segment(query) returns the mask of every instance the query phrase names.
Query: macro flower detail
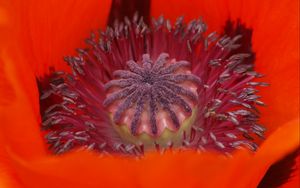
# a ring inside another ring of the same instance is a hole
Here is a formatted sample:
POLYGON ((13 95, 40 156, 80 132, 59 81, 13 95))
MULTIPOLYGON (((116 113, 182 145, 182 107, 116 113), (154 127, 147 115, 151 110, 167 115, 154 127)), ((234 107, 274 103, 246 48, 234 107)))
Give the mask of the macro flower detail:
POLYGON ((62 1, 0 0, 0 138, 0 187, 11 188, 28 187, 32 188, 127 187, 163 188, 168 187, 268 188, 299 187, 299 15, 299 0, 282 1, 278 0, 253 1, 195 0, 188 1, 180 0, 163 1, 159 0, 92 0, 88 1, 72 0, 62 1), (167 76, 168 82, 193 93, 194 97, 174 92, 169 95, 164 94, 172 88, 157 84, 165 89, 155 90, 164 99, 171 101, 169 109, 175 113, 178 123, 174 123, 169 112, 162 108, 162 103, 154 97, 156 109, 154 115, 157 132, 151 122, 150 100, 153 93, 145 92, 143 105, 137 105, 141 95, 114 119, 115 114, 131 94, 119 99, 112 96, 139 83, 136 90, 153 87, 153 78, 166 77, 161 74, 137 74, 146 79, 133 79, 133 85, 119 86, 114 84, 122 80, 122 84, 130 80, 127 73, 132 74, 129 63, 145 71, 143 63, 149 62, 152 67, 157 64, 159 59, 165 59, 165 64, 160 69, 165 69, 179 62, 186 62, 167 76), (172 78, 181 74, 196 78, 176 81, 172 78), (142 114, 137 118, 136 132, 131 130, 136 111, 142 114), (135 11, 141 13, 140 17, 134 15, 135 11))
POLYGON ((161 17, 153 21, 152 26, 148 27, 136 14, 132 20, 126 18, 124 23, 115 22, 114 28, 108 27, 105 32, 100 31, 98 37, 94 32, 86 42, 90 46, 86 49, 78 49, 79 56, 65 56, 65 61, 70 65, 73 71, 73 75, 62 72, 55 72, 50 81, 50 89, 44 89, 41 99, 51 104, 43 113, 43 128, 49 131, 46 138, 52 150, 56 153, 62 153, 78 146, 82 146, 99 151, 113 153, 141 154, 152 148, 165 149, 175 147, 199 150, 213 150, 228 153, 240 147, 247 147, 255 152, 257 146, 254 135, 263 138, 265 129, 257 123, 259 119, 258 105, 264 105, 257 93, 256 86, 268 86, 263 82, 258 82, 254 79, 263 76, 254 71, 254 63, 246 59, 252 56, 251 52, 236 52, 240 45, 238 41, 243 36, 237 35, 232 37, 226 36, 219 37, 215 32, 206 35, 207 25, 200 19, 192 21, 188 24, 184 24, 183 17, 179 17, 173 26, 168 20, 161 17), (54 104, 48 101, 55 101, 54 104))
POLYGON ((149 112, 148 113, 150 126, 141 127, 143 132, 144 131, 149 134, 156 135, 161 133, 165 127, 175 130, 180 127, 178 116, 171 107, 174 104, 178 105, 187 113, 191 114, 192 110, 191 106, 180 95, 186 96, 192 100, 197 102, 197 93, 190 90, 191 86, 187 89, 177 84, 186 81, 191 81, 200 83, 200 79, 192 74, 184 73, 174 74, 175 71, 190 64, 189 62, 183 61, 176 62, 175 60, 171 61, 168 66, 166 66, 168 54, 161 53, 154 64, 147 53, 142 56, 142 66, 133 61, 128 61, 127 65, 130 71, 120 70, 115 71, 113 75, 121 78, 121 79, 109 81, 104 87, 107 90, 114 86, 125 88, 114 92, 106 98, 103 103, 105 107, 121 98, 125 100, 116 108, 113 120, 117 123, 121 118, 122 113, 136 103, 135 111, 132 118, 130 126, 131 134, 137 135, 139 129, 138 124, 142 114, 145 104, 148 103, 149 112), (159 126, 159 132, 156 117, 159 112, 158 106, 169 114, 173 125, 172 128, 162 117, 158 120, 165 122, 159 126))

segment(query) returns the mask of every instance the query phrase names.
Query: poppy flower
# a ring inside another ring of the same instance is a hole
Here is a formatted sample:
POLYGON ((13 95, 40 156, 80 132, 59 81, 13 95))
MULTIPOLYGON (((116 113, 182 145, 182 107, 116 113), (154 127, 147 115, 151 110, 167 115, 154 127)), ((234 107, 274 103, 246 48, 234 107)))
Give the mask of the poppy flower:
POLYGON ((298 1, 193 1, 187 2, 176 0, 165 2, 151 0, 151 10, 134 1, 96 1, 80 2, 75 0, 38 2, 30 1, 0 1, 0 63, 1 87, 0 112, 0 141, 2 146, 0 150, 0 186, 5 187, 275 187, 298 187, 299 174, 294 171, 299 162, 298 152, 299 144, 299 78, 299 22, 298 1), (132 15, 137 9, 131 2, 139 4, 144 15, 144 22, 141 18, 125 19, 125 24, 113 22, 114 18, 122 18, 124 14, 132 15), (265 81, 271 85, 260 90, 260 95, 268 107, 257 107, 261 102, 256 94, 256 86, 265 86, 265 81), (93 34, 84 42, 90 31, 102 28, 101 34, 93 34), (156 20, 149 27, 149 12, 156 20), (105 29, 107 20, 113 29, 105 29), (266 74, 262 79, 258 72, 266 74), (255 138, 255 134, 266 139, 255 138), (209 34, 215 31, 221 35, 209 34), (185 15, 184 20, 178 16, 185 15))

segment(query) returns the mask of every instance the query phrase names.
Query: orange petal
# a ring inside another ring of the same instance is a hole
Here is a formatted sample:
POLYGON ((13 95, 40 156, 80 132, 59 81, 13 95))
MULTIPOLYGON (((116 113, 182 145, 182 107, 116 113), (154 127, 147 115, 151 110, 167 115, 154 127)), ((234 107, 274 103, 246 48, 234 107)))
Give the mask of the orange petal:
POLYGON ((257 61, 256 60, 257 70, 267 75, 264 79, 272 85, 262 91, 263 100, 267 103, 267 108, 262 108, 262 122, 267 125, 269 129, 273 130, 278 126, 294 118, 299 117, 299 59, 299 16, 296 15, 299 14, 299 1, 279 1, 277 2, 271 1, 272 6, 268 10, 264 10, 261 14, 264 15, 264 19, 257 19, 257 21, 253 22, 253 26, 256 31, 253 34, 253 47, 256 53, 257 61))
POLYGON ((29 67, 21 63, 16 68, 16 63, 12 63, 15 61, 20 62, 17 53, 10 57, 5 49, 0 49, 0 60, 1 64, 0 69, 0 74, 3 78, 0 82, 0 123, 1 146, 6 149, 7 148, 13 149, 17 154, 23 157, 28 158, 36 157, 45 153, 45 148, 41 136, 39 123, 38 102, 39 97, 34 75, 29 67))
MULTIPOLYGON (((234 160, 212 154, 205 154, 201 155, 194 152, 186 152, 175 154, 170 153, 162 155, 157 153, 151 154, 140 160, 117 157, 102 157, 82 151, 56 157, 49 157, 30 162, 22 160, 16 156, 12 156, 15 161, 14 167, 17 171, 18 177, 25 186, 33 188, 38 187, 105 187, 162 187, 216 187, 225 187, 222 182, 217 180, 223 179, 224 175, 228 178, 227 170, 231 169, 231 165, 245 161, 246 158, 234 160)), ((233 166, 238 167, 238 165, 233 166)))
POLYGON ((230 19, 234 21, 239 19, 248 27, 253 29, 253 39, 252 37, 253 46, 256 56, 256 63, 257 71, 267 75, 267 76, 261 80, 269 82, 271 86, 262 90, 261 94, 268 107, 262 109, 262 118, 261 122, 267 126, 269 130, 273 130, 280 125, 299 116, 299 84, 299 5, 299 1, 291 0, 286 1, 274 0, 259 1, 259 0, 248 1, 232 0, 234 1, 212 0, 192 0, 188 2, 181 0, 172 0, 168 1, 152 0, 152 15, 156 17, 162 14, 166 17, 174 20, 177 16, 184 15, 189 19, 202 16, 207 23, 209 28, 220 32, 226 20, 230 19))
POLYGON ((67 55, 74 54, 75 48, 83 47, 84 39, 89 36, 89 32, 94 31, 105 26, 110 8, 111 0, 91 0, 87 1, 73 0, 58 1, 60 0, 40 1, 30 0, 26 1, 16 0, 18 1, 1 2, 1 4, 5 4, 5 8, 7 9, 10 25, 9 39, 18 44, 17 50, 22 52, 24 56, 23 59, 29 62, 33 68, 35 73, 40 76, 48 72, 50 67, 54 67, 57 69, 66 69, 66 64, 63 60, 63 57, 67 55))
POLYGON ((278 128, 273 134, 268 137, 266 141, 262 144, 256 155, 256 156, 260 158, 264 158, 265 162, 267 160, 273 163, 279 160, 284 156, 283 154, 287 155, 288 154, 295 150, 299 145, 300 139, 299 141, 300 135, 299 119, 295 119, 287 123, 278 128))
POLYGON ((16 63, 12 62, 21 62, 17 53, 11 56, 8 52, 12 51, 7 49, 13 47, 8 45, 5 48, 1 47, 0 50, 0 123, 0 181, 0 187, 12 187, 16 188, 19 187, 15 178, 8 179, 7 177, 14 177, 14 168, 11 166, 9 156, 8 158, 7 150, 12 150, 17 154, 21 156, 25 159, 33 159, 46 154, 46 149, 41 136, 39 123, 38 90, 37 92, 35 77, 30 67, 21 63, 16 68, 16 63))
POLYGON ((299 127, 299 119, 295 119, 285 124, 280 127, 272 134, 268 138, 261 146, 256 154, 254 159, 252 163, 247 168, 247 174, 239 176, 240 184, 236 185, 242 187, 248 185, 257 185, 260 180, 261 180, 268 169, 271 165, 285 157, 287 155, 296 150, 299 146, 299 138, 300 134, 299 127), (250 176, 256 177, 254 178, 250 176))
POLYGON ((256 187, 263 176, 266 172, 269 166, 299 146, 297 121, 293 121, 283 126, 272 134, 255 155, 243 150, 236 153, 231 157, 210 153, 205 153, 197 154, 196 152, 188 151, 177 153, 168 152, 162 155, 156 152, 147 154, 141 160, 130 158, 114 156, 101 156, 85 151, 78 151, 60 156, 45 157, 34 161, 26 161, 12 153, 13 165, 16 170, 16 173, 21 182, 28 187, 87 187, 159 187, 217 187, 247 188, 256 187), (289 140, 283 143, 281 142, 289 136, 289 140))
POLYGON ((0 186, 2 188, 21 188, 20 184, 15 180, 17 179, 14 179, 12 175, 8 173, 8 170, 6 166, 2 164, 1 164, 3 161, 3 159, 1 155, 1 151, 0 153, 0 186))
POLYGON ((36 84, 36 79, 32 69, 24 59, 20 50, 15 50, 19 48, 19 45, 11 41, 11 37, 8 38, 11 25, 8 9, 7 10, 8 3, 4 4, 1 0, 2 13, 0 16, 5 18, 5 21, 0 22, 0 38, 1 42, 0 49, 0 122, 0 138, 1 148, 0 155, 5 155, 5 150, 12 149, 19 155, 25 158, 25 159, 32 158, 45 154, 45 147, 41 137, 39 122, 40 117, 39 114, 39 96, 36 84))

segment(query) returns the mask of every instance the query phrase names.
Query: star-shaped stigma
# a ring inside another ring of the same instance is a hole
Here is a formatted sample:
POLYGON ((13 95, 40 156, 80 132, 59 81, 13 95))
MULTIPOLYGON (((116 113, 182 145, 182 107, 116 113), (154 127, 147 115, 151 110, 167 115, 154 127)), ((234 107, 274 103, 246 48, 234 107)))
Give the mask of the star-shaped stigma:
POLYGON ((163 111, 167 113, 172 123, 173 129, 179 129, 180 125, 180 121, 176 112, 173 108, 173 105, 176 105, 186 113, 190 115, 192 111, 192 104, 196 102, 198 98, 196 91, 192 91, 190 87, 185 87, 189 81, 193 85, 199 85, 201 81, 198 77, 192 74, 188 71, 181 71, 191 64, 187 61, 177 61, 174 59, 170 60, 168 53, 161 53, 154 64, 149 54, 143 54, 141 62, 136 62, 132 60, 127 62, 128 70, 117 70, 112 74, 118 78, 110 81, 105 84, 105 90, 107 91, 114 87, 120 88, 107 95, 107 97, 102 104, 107 107, 117 101, 122 100, 112 113, 114 122, 120 122, 121 119, 126 110, 133 108, 134 112, 132 118, 131 118, 130 131, 132 135, 136 135, 141 131, 138 131, 143 112, 146 111, 148 115, 149 119, 148 127, 149 133, 155 136, 159 134, 157 122, 157 115, 163 111))

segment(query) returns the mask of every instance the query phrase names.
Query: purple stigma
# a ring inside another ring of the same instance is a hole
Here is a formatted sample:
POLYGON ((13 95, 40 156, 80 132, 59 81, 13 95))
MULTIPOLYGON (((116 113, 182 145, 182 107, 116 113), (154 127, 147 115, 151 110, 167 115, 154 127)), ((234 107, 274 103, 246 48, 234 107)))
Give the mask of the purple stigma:
MULTIPOLYGON (((151 61, 149 54, 144 54, 140 63, 139 64, 131 60, 127 62, 128 70, 117 70, 112 74, 120 79, 115 79, 108 82, 103 86, 107 90, 113 87, 121 88, 108 95, 108 97, 104 100, 103 105, 107 107, 114 102, 122 99, 122 103, 117 106, 114 110, 113 121, 119 122, 124 112, 130 108, 135 108, 134 113, 131 117, 130 130, 133 135, 137 136, 142 113, 146 108, 149 118, 149 127, 145 127, 144 131, 147 133, 156 136, 164 130, 164 126, 158 129, 156 114, 159 112, 159 108, 167 112, 175 129, 180 128, 180 122, 172 106, 177 105, 178 106, 190 115, 192 111, 191 105, 183 97, 189 98, 196 103, 198 97, 196 92, 191 91, 189 87, 186 87, 181 83, 189 81, 200 84, 200 79, 195 75, 188 73, 177 73, 175 72, 190 65, 190 63, 186 61, 181 61, 169 60, 169 55, 165 53, 161 53, 155 62, 151 61), (149 107, 143 107, 147 105, 149 107)), ((143 132, 141 129, 140 133, 143 132)))

